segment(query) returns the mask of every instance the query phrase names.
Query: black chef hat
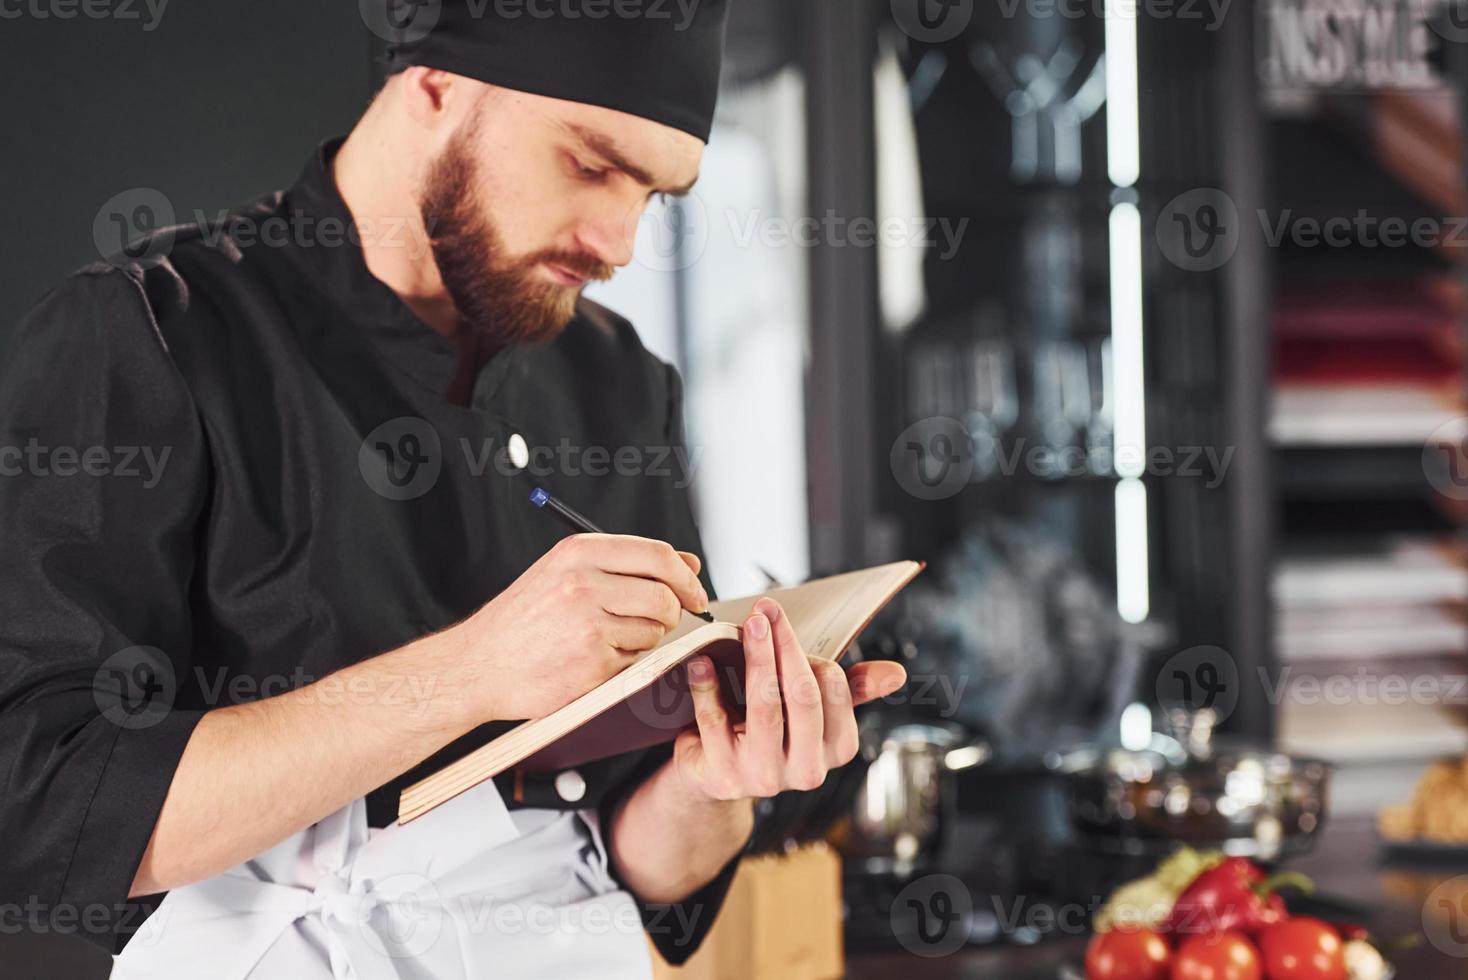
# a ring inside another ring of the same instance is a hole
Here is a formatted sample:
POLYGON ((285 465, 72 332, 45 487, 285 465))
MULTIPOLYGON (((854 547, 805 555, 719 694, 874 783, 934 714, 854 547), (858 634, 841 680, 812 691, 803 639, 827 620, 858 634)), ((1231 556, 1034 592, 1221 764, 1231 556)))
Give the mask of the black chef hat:
POLYGON ((364 10, 373 2, 385 6, 389 72, 415 65, 439 69, 511 89, 620 110, 672 126, 707 142, 714 114, 727 22, 728 0, 363 0, 364 10))

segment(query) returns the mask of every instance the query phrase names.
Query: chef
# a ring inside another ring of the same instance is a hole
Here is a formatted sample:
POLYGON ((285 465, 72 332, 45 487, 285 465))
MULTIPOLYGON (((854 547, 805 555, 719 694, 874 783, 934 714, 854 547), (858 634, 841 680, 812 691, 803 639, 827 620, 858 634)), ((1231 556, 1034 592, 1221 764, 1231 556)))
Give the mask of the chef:
POLYGON ((742 626, 748 693, 741 711, 724 701, 706 657, 689 663, 697 724, 660 746, 544 775, 511 770, 405 826, 396 820, 401 789, 515 726, 556 709, 611 676, 710 600, 691 505, 679 375, 643 349, 631 324, 580 294, 630 261, 637 220, 655 194, 682 195, 695 183, 714 108, 727 9, 721 0, 702 0, 685 21, 612 4, 610 17, 443 1, 429 30, 408 31, 390 50, 391 76, 348 137, 321 144, 294 185, 207 227, 167 229, 66 279, 22 321, 0 375, 0 775, 0 906, 42 929, 64 917, 115 954, 114 977, 314 978, 648 976, 654 947, 669 962, 685 961, 713 923, 753 822, 753 799, 817 786, 858 747, 852 705, 896 690, 904 676, 894 663, 841 668, 806 657, 776 602, 763 599, 742 626), (572 536, 527 501, 542 484, 610 532, 572 536))

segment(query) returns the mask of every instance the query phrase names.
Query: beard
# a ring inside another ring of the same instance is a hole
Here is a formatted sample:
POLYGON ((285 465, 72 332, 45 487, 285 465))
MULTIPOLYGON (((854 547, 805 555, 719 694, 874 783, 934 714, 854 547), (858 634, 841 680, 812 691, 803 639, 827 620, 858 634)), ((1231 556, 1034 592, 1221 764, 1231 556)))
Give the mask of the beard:
POLYGON ((612 278, 612 266, 583 253, 549 249, 521 258, 508 257, 497 227, 476 199, 478 164, 473 152, 478 114, 463 123, 430 169, 418 204, 439 273, 448 293, 465 324, 482 341, 494 347, 547 342, 559 334, 573 318, 582 287, 563 286, 544 280, 536 268, 542 263, 555 264, 587 280, 600 281, 612 278))

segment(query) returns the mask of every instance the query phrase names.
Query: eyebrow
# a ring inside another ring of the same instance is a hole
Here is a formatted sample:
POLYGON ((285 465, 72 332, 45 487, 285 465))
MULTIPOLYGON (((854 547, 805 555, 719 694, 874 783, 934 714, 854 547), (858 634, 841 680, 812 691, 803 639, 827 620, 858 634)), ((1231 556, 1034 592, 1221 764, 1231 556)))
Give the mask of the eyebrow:
MULTIPOLYGON (((656 179, 645 169, 631 162, 613 140, 601 133, 573 123, 568 123, 564 126, 571 134, 581 141, 588 150, 604 158, 612 167, 625 173, 643 186, 656 189, 656 179)), ((694 180, 680 187, 663 189, 660 192, 673 197, 682 197, 688 194, 697 180, 696 176, 694 180)))

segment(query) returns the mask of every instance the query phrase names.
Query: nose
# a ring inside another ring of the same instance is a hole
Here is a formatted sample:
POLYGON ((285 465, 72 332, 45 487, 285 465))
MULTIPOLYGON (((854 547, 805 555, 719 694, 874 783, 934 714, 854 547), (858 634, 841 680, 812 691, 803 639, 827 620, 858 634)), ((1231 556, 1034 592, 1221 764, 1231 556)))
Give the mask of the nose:
POLYGON ((578 242, 583 249, 601 261, 615 268, 625 267, 631 262, 640 221, 645 209, 645 202, 629 208, 625 205, 607 208, 605 212, 583 222, 578 231, 578 242))

